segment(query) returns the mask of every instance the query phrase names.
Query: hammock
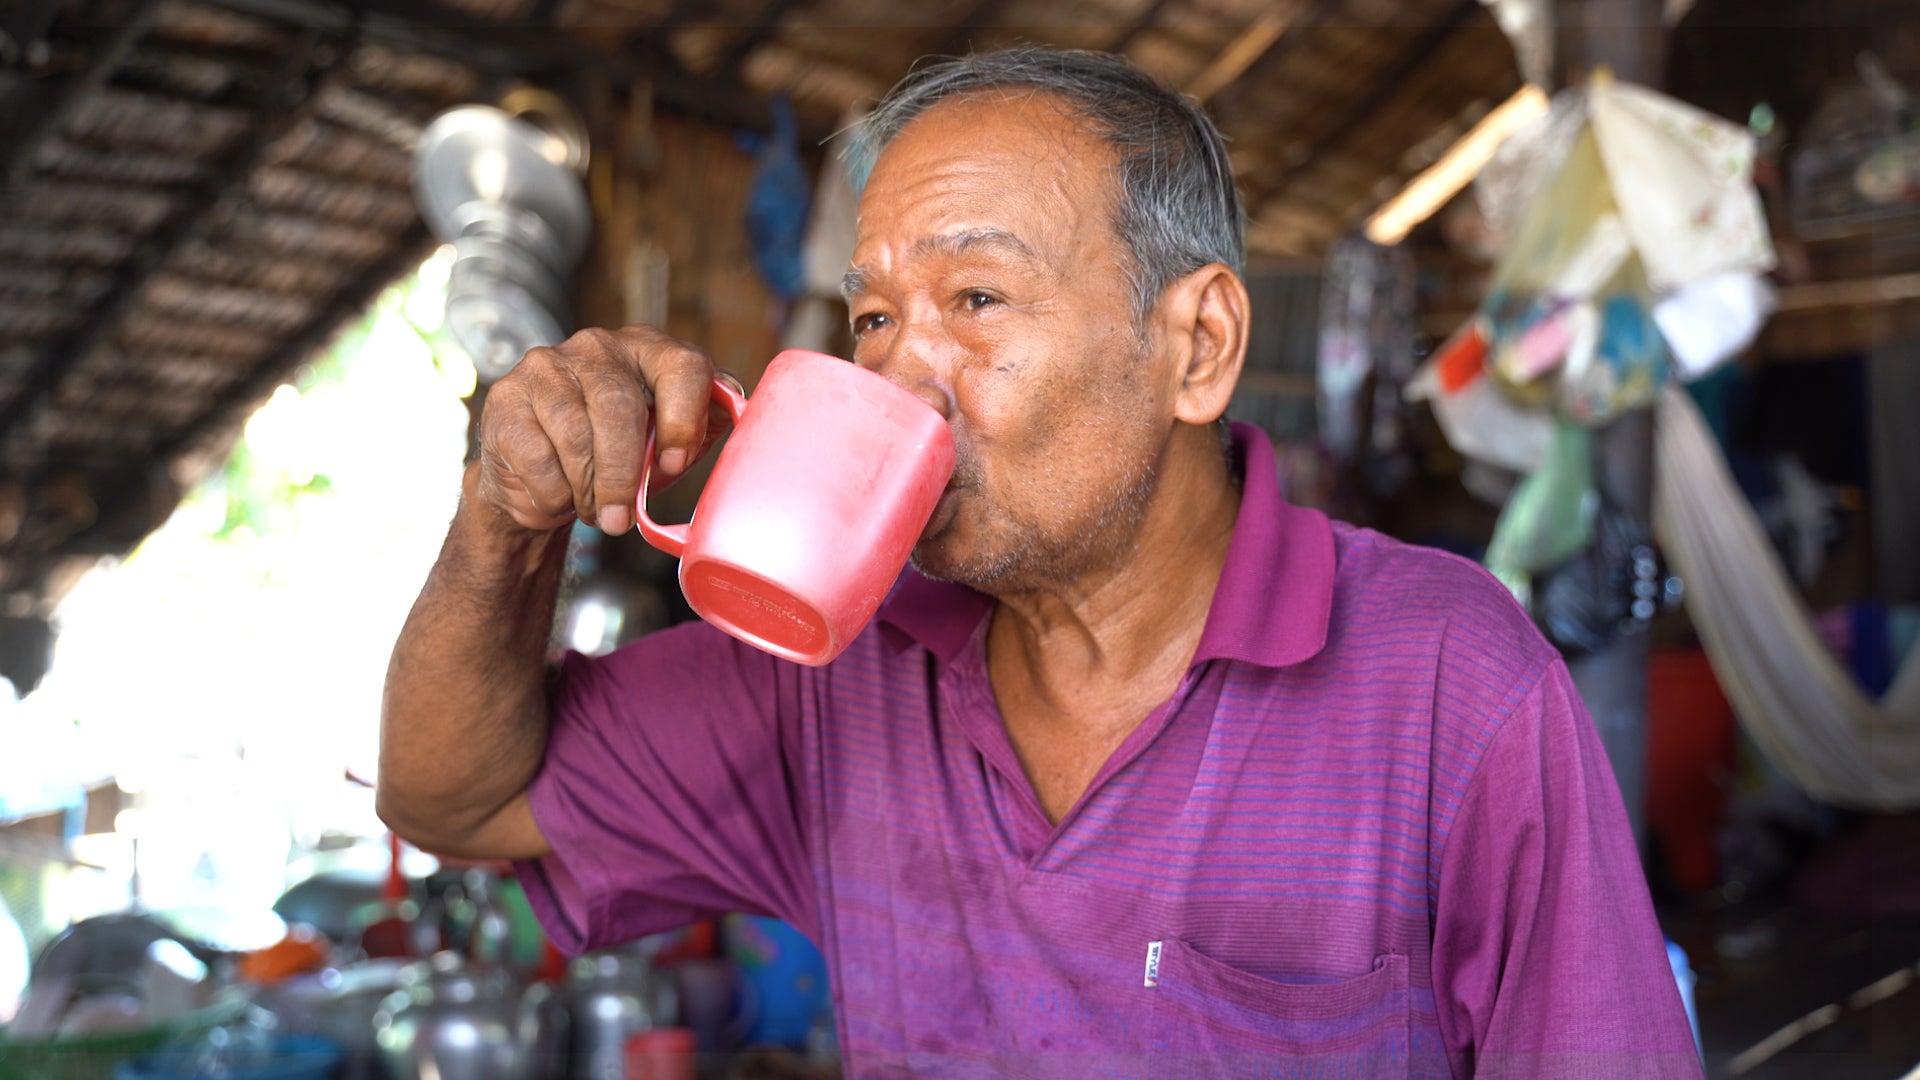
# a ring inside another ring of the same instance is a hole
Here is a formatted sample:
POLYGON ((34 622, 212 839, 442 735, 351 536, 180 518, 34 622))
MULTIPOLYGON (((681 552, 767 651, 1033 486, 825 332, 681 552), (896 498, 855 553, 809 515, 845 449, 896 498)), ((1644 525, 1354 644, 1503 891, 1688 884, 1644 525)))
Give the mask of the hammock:
POLYGON ((1916 649, 1880 702, 1870 701, 1815 634, 1801 600, 1690 397, 1671 382, 1662 393, 1657 416, 1655 528, 1686 585, 1686 605, 1725 692, 1757 747, 1814 797, 1830 804, 1865 810, 1896 811, 1920 807, 1920 649, 1916 649))

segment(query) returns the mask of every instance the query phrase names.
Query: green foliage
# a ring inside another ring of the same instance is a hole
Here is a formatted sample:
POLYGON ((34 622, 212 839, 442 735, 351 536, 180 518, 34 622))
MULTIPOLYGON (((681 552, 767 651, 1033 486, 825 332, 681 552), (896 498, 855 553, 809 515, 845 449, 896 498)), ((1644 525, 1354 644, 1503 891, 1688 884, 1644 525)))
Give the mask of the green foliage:
MULTIPOLYGON (((198 498, 222 501, 225 510, 202 519, 219 521, 210 535, 224 541, 248 541, 296 521, 300 500, 333 492, 330 476, 260 454, 251 430, 237 444, 222 468, 206 482, 198 498)), ((443 377, 456 382, 461 366, 472 372, 457 344, 441 326, 424 327, 410 315, 415 294, 424 289, 437 294, 438 288, 416 273, 383 294, 372 308, 343 331, 323 356, 299 369, 289 383, 300 396, 326 392, 345 382, 352 367, 366 353, 381 320, 394 320, 410 329, 427 347, 443 377)))

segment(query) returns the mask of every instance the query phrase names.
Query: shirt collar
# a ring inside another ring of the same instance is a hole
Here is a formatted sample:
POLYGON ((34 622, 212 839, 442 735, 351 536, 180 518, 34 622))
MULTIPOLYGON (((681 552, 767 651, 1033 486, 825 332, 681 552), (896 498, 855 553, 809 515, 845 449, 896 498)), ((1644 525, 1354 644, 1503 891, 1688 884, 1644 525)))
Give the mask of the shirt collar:
MULTIPOLYGON (((1222 658, 1280 668, 1309 660, 1325 646, 1330 622, 1335 561, 1332 526, 1321 512, 1288 504, 1279 490, 1272 445, 1262 430, 1239 421, 1232 425, 1232 450, 1244 479, 1242 499, 1220 579, 1193 662, 1222 658)), ((992 598, 961 585, 933 581, 909 569, 879 610, 877 621, 897 634, 896 643, 919 642, 945 666, 960 654, 993 606, 992 598)))
POLYGON ((929 579, 909 567, 878 611, 877 619, 896 647, 903 648, 915 641, 930 651, 943 667, 950 664, 960 653, 993 607, 993 598, 962 585, 929 579))
POLYGON ((1232 423, 1232 450, 1243 476, 1242 499, 1223 569, 1194 660, 1238 660, 1276 668, 1302 663, 1318 654, 1326 643, 1332 610, 1335 557, 1332 525, 1322 512, 1288 503, 1280 490, 1272 444, 1264 432, 1249 423, 1232 423))

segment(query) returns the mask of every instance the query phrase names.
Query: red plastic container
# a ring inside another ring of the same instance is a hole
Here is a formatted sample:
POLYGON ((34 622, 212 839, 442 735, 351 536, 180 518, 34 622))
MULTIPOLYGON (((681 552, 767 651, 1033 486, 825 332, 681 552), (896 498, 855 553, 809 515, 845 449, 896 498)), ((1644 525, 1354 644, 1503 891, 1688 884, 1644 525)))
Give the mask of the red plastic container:
POLYGON ((956 450, 944 417, 912 393, 845 360, 802 350, 787 350, 772 360, 750 403, 729 385, 716 379, 712 395, 736 422, 687 525, 658 525, 646 513, 646 491, 654 457, 653 434, 649 432, 637 517, 640 532, 651 544, 681 559, 679 579, 690 606, 708 623, 775 656, 816 667, 832 661, 862 631, 899 575, 952 475, 956 450))
POLYGON ((697 1064, 696 1041, 693 1031, 685 1028, 657 1028, 630 1035, 625 1045, 626 1080, 695 1080, 697 1064))

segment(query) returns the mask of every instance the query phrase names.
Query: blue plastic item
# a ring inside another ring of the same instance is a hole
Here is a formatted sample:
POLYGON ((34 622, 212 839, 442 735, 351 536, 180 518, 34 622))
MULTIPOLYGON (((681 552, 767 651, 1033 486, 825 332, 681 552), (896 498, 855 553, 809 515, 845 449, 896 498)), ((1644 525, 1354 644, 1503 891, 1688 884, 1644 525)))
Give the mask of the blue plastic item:
MULTIPOLYGON (((270 1056, 264 1064, 239 1066, 223 1072, 217 1080, 330 1080, 345 1059, 342 1048, 332 1040, 313 1035, 286 1035, 276 1039, 270 1056)), ((115 1080, 206 1080, 191 1070, 192 1053, 184 1049, 171 1049, 121 1063, 115 1070, 115 1080)))
POLYGON ((1671 968, 1685 1008, 1698 1053, 1701 1049, 1701 1039, 1695 1003, 1695 990, 1696 976, 1691 967, 1685 951, 1675 942, 1667 940, 1666 948, 1671 968))
POLYGON ((811 182, 799 153, 797 124, 789 100, 777 96, 771 103, 773 126, 770 134, 741 134, 739 144, 757 159, 746 210, 746 225, 754 263, 769 289, 787 302, 806 292, 803 253, 811 196, 811 182))
POLYGON ((726 922, 727 951, 740 973, 745 998, 742 1013, 751 1017, 744 1036, 750 1045, 775 1045, 804 1050, 819 1015, 832 1007, 825 960, 813 943, 797 929, 779 920, 757 916, 731 915, 726 922))

